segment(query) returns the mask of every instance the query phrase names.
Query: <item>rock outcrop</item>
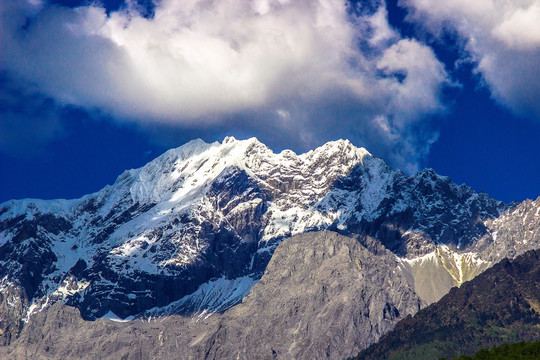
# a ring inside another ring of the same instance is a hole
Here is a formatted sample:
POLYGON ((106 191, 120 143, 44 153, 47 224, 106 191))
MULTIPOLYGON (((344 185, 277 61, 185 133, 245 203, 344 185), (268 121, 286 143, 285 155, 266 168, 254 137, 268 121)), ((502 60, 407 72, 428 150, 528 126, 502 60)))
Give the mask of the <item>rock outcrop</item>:
POLYGON ((200 313, 193 317, 175 315, 168 317, 142 321, 116 322, 106 319, 84 321, 77 309, 58 303, 32 317, 19 338, 7 348, 2 349, 7 359, 50 359, 67 358, 90 359, 174 359, 340 359, 354 354, 377 340, 384 333, 392 329, 397 321, 418 311, 422 303, 400 271, 398 261, 390 253, 374 255, 356 241, 333 232, 324 231, 304 233, 285 240, 278 246, 262 278, 242 302, 221 314, 200 313))

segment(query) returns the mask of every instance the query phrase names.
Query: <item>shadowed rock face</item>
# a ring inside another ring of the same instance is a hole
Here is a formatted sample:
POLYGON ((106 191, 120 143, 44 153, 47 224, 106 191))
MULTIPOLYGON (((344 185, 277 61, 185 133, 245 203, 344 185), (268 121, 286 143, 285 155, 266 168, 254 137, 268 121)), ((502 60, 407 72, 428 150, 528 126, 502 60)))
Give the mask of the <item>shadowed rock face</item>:
POLYGON ((351 355, 364 348, 392 328, 398 320, 419 310, 421 302, 400 271, 395 257, 389 254, 374 255, 353 239, 327 231, 301 234, 285 240, 278 246, 263 276, 243 302, 223 313, 190 318, 175 316, 149 321, 136 320, 122 323, 102 319, 92 322, 82 320, 76 309, 58 303, 51 308, 32 317, 19 338, 9 347, 1 350, 9 359, 42 358, 120 359, 124 356, 129 359, 173 358, 194 359, 340 359, 351 355))

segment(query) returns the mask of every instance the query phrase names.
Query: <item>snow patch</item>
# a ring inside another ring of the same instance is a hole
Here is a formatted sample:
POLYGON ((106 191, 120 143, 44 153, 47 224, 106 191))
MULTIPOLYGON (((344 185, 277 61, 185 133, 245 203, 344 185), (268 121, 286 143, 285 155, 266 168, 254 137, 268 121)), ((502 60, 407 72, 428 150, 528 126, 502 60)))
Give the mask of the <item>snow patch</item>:
POLYGON ((133 317, 131 316, 124 319, 123 319, 119 317, 111 311, 109 309, 109 312, 108 312, 101 317, 101 318, 116 322, 129 322, 133 320, 133 317))
POLYGON ((144 312, 143 317, 154 317, 174 314, 188 310, 198 314, 205 313, 221 312, 239 303, 249 293, 251 289, 258 281, 248 276, 233 279, 219 278, 201 285, 195 292, 180 299, 164 307, 157 307, 144 312))
POLYGON ((437 260, 437 256, 436 251, 433 251, 429 253, 422 256, 417 257, 409 259, 407 258, 402 258, 398 256, 396 256, 399 262, 406 263, 410 265, 422 264, 428 261, 432 262, 436 262, 437 260))

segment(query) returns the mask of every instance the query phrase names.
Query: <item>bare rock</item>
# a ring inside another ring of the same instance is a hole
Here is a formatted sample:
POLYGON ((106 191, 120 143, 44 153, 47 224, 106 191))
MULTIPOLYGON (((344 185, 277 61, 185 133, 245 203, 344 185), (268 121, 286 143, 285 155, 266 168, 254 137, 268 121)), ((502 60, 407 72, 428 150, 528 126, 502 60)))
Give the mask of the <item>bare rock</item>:
POLYGON ((86 321, 82 319, 78 310, 58 303, 31 318, 18 339, 8 347, 0 348, 6 359, 53 359, 64 358, 97 359, 340 359, 355 354, 377 340, 383 334, 392 329, 399 320, 420 310, 421 302, 401 273, 394 256, 386 254, 374 255, 355 240, 329 231, 301 234, 285 240, 277 248, 260 282, 256 284, 242 303, 221 314, 204 315, 185 317, 177 315, 150 321, 115 322, 105 319, 86 321))

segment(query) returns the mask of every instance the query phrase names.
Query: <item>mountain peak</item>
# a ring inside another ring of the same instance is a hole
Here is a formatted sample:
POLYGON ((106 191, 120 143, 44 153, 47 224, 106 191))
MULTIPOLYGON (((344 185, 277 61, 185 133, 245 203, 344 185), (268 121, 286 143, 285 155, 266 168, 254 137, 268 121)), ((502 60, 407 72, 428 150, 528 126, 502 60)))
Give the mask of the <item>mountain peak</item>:
POLYGON ((348 140, 339 139, 335 141, 330 141, 313 150, 300 155, 299 156, 303 161, 316 162, 327 161, 338 166, 346 166, 348 167, 356 165, 363 164, 365 157, 373 157, 365 148, 361 147, 360 148, 355 146, 348 140))
POLYGON ((231 143, 237 141, 235 137, 233 136, 226 136, 222 142, 222 144, 231 143))
POLYGON ((331 149, 345 150, 352 151, 356 151, 365 155, 373 156, 364 148, 362 147, 357 147, 353 144, 347 139, 337 139, 339 140, 330 141, 315 149, 315 151, 319 150, 320 151, 327 151, 331 149))
POLYGON ((129 171, 128 175, 119 177, 117 183, 129 186, 133 199, 141 203, 158 202, 172 192, 182 188, 189 192, 202 186, 208 181, 212 181, 229 168, 236 168, 241 169, 258 178, 265 178, 275 170, 285 173, 303 172, 314 166, 318 168, 325 167, 331 172, 341 176, 346 176, 348 171, 357 165, 362 164, 365 156, 372 156, 366 149, 356 147, 348 140, 342 140, 332 141, 306 153, 299 155, 290 150, 285 150, 277 154, 254 137, 243 140, 239 140, 231 136, 227 136, 220 142, 207 143, 200 139, 193 140, 177 148, 168 151, 141 168, 129 171), (190 184, 189 190, 186 184, 190 184))
POLYGON ((231 144, 258 144, 265 145, 260 141, 259 141, 257 137, 252 137, 244 139, 238 139, 233 136, 226 136, 221 143, 217 143, 222 145, 231 144))
MULTIPOLYGON (((24 309, 25 317, 51 301, 69 301, 81 309, 86 318, 97 318, 111 311, 121 317, 129 316, 182 299, 184 305, 198 303, 208 307, 204 296, 200 302, 186 301, 184 297, 196 298, 195 292, 216 291, 233 300, 219 306, 228 306, 241 299, 243 292, 233 294, 236 282, 226 279, 241 279, 246 291, 260 277, 274 250, 282 240, 297 234, 321 229, 337 229, 345 233, 371 236, 398 256, 419 257, 434 251, 438 245, 459 246, 459 252, 471 251, 497 240, 495 244, 513 244, 515 236, 493 220, 499 216, 499 204, 486 196, 478 196, 471 190, 465 191, 426 170, 426 178, 420 181, 394 170, 362 148, 357 148, 347 140, 336 140, 299 156, 289 149, 277 154, 255 138, 240 140, 229 137, 220 142, 207 143, 198 139, 165 153, 141 168, 124 172, 113 185, 72 202, 16 201, 4 204, 0 210, 0 260, 9 265, 0 267, 0 279, 18 274, 41 274, 41 280, 21 279, 29 307, 24 309), (28 245, 36 249, 34 261, 17 261, 19 254, 25 254, 28 245), (152 290, 148 295, 126 296, 143 285, 152 290)), ((534 232, 526 232, 526 244, 518 244, 521 250, 536 243, 534 232)), ((518 223, 523 219, 520 211, 506 216, 518 223)), ((497 248, 494 257, 504 253, 504 248, 497 248)))

